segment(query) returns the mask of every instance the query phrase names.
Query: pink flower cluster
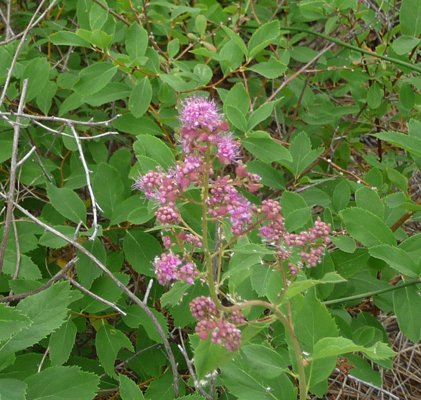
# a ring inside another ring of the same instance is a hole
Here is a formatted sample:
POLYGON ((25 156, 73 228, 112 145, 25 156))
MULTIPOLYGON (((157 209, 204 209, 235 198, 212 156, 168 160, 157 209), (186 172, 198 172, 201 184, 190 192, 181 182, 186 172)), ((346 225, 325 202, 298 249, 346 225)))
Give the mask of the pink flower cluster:
POLYGON ((177 280, 182 280, 190 284, 193 284, 195 278, 198 276, 199 272, 191 262, 186 263, 183 265, 183 260, 181 260, 179 256, 171 253, 164 253, 160 257, 156 257, 153 263, 158 280, 161 285, 163 285, 167 282, 177 280))
POLYGON ((233 312, 230 316, 229 321, 223 316, 222 317, 210 298, 202 296, 193 300, 190 304, 190 309, 194 317, 199 321, 196 326, 196 332, 199 336, 201 340, 206 340, 211 336, 211 342, 223 345, 230 351, 237 351, 241 344, 241 337, 240 332, 233 323, 241 324, 245 323, 245 319, 242 313, 238 310, 233 312))
POLYGON ((223 164, 230 164, 237 160, 239 153, 239 147, 236 141, 232 140, 232 134, 227 132, 229 128, 228 124, 222 119, 223 115, 219 113, 218 108, 214 100, 210 101, 206 99, 198 97, 192 97, 186 99, 182 106, 182 110, 180 116, 180 121, 182 125, 180 132, 181 143, 185 154, 196 153, 203 153, 206 148, 205 143, 211 143, 216 146, 218 159, 223 164))

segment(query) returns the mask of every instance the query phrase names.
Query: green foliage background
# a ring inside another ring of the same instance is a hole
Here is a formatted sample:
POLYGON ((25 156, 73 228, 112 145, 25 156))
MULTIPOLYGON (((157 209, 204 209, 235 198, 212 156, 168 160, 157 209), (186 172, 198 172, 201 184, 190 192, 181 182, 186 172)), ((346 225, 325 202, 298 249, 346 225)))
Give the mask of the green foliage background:
MULTIPOLYGON (((294 364, 289 342, 281 324, 254 324, 243 329, 243 348, 234 359, 192 336, 194 323, 188 307, 189 300, 207 293, 205 286, 176 283, 170 291, 157 283, 151 263, 162 251, 159 231, 154 229, 154 205, 132 192, 133 178, 151 169, 171 167, 179 157, 177 108, 183 99, 192 95, 216 98, 243 150, 242 156, 250 172, 260 174, 264 187, 249 200, 259 205, 263 198, 279 198, 289 233, 309 227, 317 214, 333 227, 332 244, 321 265, 302 274, 289 290, 295 332, 310 360, 308 383, 310 392, 321 397, 328 389, 327 380, 339 356, 346 354, 355 366, 351 374, 381 387, 381 368, 392 368, 392 354, 380 316, 395 313, 402 333, 416 344, 421 337, 419 277, 421 273, 421 234, 410 230, 420 219, 421 202, 417 184, 421 162, 420 76, 419 51, 421 28, 421 3, 417 0, 389 1, 327 0, 218 2, 214 0, 180 1, 154 0, 59 0, 51 2, 6 2, 0 40, 0 147, 2 206, 14 212, 12 220, 3 211, 0 292, 5 297, 0 304, 0 391, 2 400, 119 398, 126 399, 174 399, 177 384, 180 398, 202 399, 178 345, 183 341, 190 359, 194 353, 199 378, 219 367, 221 372, 215 383, 220 399, 296 399, 297 389, 289 367, 294 364), (346 310, 375 295, 368 308, 352 314, 346 310), (172 353, 178 369, 177 377, 166 356, 172 353), (144 308, 135 303, 130 293, 144 301, 144 308), (92 297, 92 293, 111 303, 106 304, 92 297), (94 214, 98 216, 98 230, 96 234, 94 214), (9 191, 15 204, 6 201, 9 191), (167 339, 157 332, 157 323, 167 339)), ((228 292, 246 299, 278 299, 279 279, 260 262, 271 257, 255 235, 238 244, 232 259, 224 264, 228 292)), ((194 227, 200 224, 200 213, 194 205, 184 205, 183 218, 194 227)), ((248 319, 264 319, 263 310, 251 310, 248 319)))

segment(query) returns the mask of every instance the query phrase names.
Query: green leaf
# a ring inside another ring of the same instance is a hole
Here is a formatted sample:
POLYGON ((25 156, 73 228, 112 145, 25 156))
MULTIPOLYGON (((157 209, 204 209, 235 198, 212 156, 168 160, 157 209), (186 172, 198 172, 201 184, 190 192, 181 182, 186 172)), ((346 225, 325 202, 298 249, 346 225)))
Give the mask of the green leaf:
POLYGON ((139 387, 136 383, 126 376, 124 375, 119 375, 120 389, 120 395, 122 400, 143 400, 144 398, 143 394, 139 387))
POLYGON ((99 106, 106 103, 110 103, 117 100, 124 99, 130 96, 131 92, 130 88, 126 85, 121 83, 113 82, 109 82, 104 88, 93 94, 83 97, 83 102, 84 102, 93 106, 99 106))
MULTIPOLYGON (((128 315, 123 317, 123 321, 131 328, 138 328, 140 324, 144 328, 149 338, 155 342, 159 343, 163 343, 163 340, 159 334, 153 322, 141 308, 137 305, 133 305, 126 308, 125 311, 128 315)), ((150 308, 150 310, 156 318, 161 326, 166 335, 168 336, 168 330, 167 321, 165 317, 160 313, 154 309, 150 308)))
POLYGON ((83 372, 76 366, 65 367, 61 366, 57 366, 46 369, 27 378, 25 381, 28 387, 26 396, 26 400, 92 400, 96 395, 99 383, 99 377, 91 373, 83 372))
POLYGON ((348 204, 350 199, 350 189, 348 183, 344 180, 342 180, 335 188, 332 199, 334 208, 338 212, 345 208, 348 204))
POLYGON ((419 44, 420 40, 415 37, 406 35, 403 35, 394 40, 393 44, 393 48, 396 53, 396 54, 401 55, 407 54, 419 44))
POLYGON ((320 156, 323 152, 323 148, 311 150, 311 144, 310 140, 305 132, 301 132, 296 134, 290 145, 289 151, 292 158, 292 162, 288 161, 282 161, 283 166, 284 165, 297 177, 320 156))
POLYGON ((91 44, 75 33, 74 32, 66 31, 61 31, 55 33, 50 36, 50 40, 53 44, 58 45, 81 47, 91 48, 91 44))
POLYGON ((248 49, 248 58, 251 59, 255 57, 258 53, 270 44, 276 40, 280 33, 280 28, 279 21, 277 20, 265 24, 258 28, 253 34, 249 42, 248 49))
POLYGON ((148 109, 152 99, 152 87, 148 77, 146 77, 138 81, 136 86, 132 90, 129 100, 129 108, 134 117, 137 118, 143 116, 148 109))
POLYGON ((197 16, 195 20, 195 25, 196 29, 200 36, 201 37, 203 37, 205 34, 207 25, 207 21, 205 16, 201 14, 197 16))
POLYGON ((226 26, 225 25, 221 25, 221 27, 230 37, 230 38, 234 40, 234 41, 238 46, 244 55, 246 55, 249 53, 248 52, 247 48, 244 42, 237 33, 236 33, 226 26))
POLYGON ((250 173, 254 173, 259 175, 261 179, 260 183, 266 186, 277 189, 285 190, 285 179, 281 171, 277 170, 270 165, 262 161, 255 160, 257 161, 252 161, 247 163, 247 171, 250 173))
POLYGON ((410 277, 417 278, 421 272, 415 263, 405 250, 392 246, 384 244, 372 247, 369 250, 370 256, 381 259, 387 263, 393 268, 399 272, 410 277))
POLYGON ((57 91, 58 86, 55 82, 51 81, 47 81, 47 82, 42 91, 36 98, 36 102, 38 106, 44 114, 44 115, 48 115, 48 113, 52 105, 52 100, 57 91))
POLYGON ((347 230, 350 236, 362 243, 364 246, 371 247, 384 244, 392 246, 396 246, 396 240, 391 230, 379 217, 368 211, 357 207, 343 210, 340 213, 341 218, 343 218, 347 230))
POLYGON ((85 223, 87 217, 86 208, 84 204, 77 194, 73 190, 66 188, 57 188, 53 185, 47 185, 47 193, 51 203, 55 210, 56 210, 62 215, 69 220, 77 224, 81 221, 85 223))
POLYGON ((20 311, 12 307, 6 307, 5 303, 0 303, 0 341, 4 341, 20 331, 29 327, 33 322, 24 314, 20 311))
POLYGON ((313 360, 320 360, 328 357, 335 356, 352 352, 361 352, 374 360, 380 360, 389 358, 394 356, 394 351, 387 345, 385 343, 379 342, 372 346, 367 348, 356 344, 349 339, 342 337, 326 337, 319 340, 314 347, 313 360))
POLYGON ((125 197, 124 194, 125 189, 118 172, 115 168, 108 164, 104 163, 100 163, 98 168, 92 181, 92 185, 96 199, 103 212, 103 214, 106 218, 110 219, 116 206, 123 201, 125 197))
POLYGON ((1 345, 0 351, 4 353, 19 351, 33 345, 61 326, 67 315, 67 306, 70 300, 70 286, 68 282, 61 282, 53 285, 46 290, 21 300, 15 309, 26 315, 33 323, 28 328, 14 334, 11 338, 1 345))
POLYGON ((380 105, 384 95, 384 91, 380 84, 376 82, 374 82, 371 86, 368 92, 367 102, 370 108, 375 109, 377 109, 380 105))
POLYGON ((287 66, 280 61, 278 61, 275 57, 271 56, 268 62, 255 64, 247 69, 255 72, 269 79, 273 79, 277 78, 283 74, 287 70, 287 66))
MULTIPOLYGON (((167 372, 152 381, 148 386, 145 396, 148 399, 171 400, 173 400, 176 398, 174 393, 173 382, 173 375, 167 369, 167 372)), ((179 387, 181 391, 184 389, 184 385, 180 385, 179 387)))
POLYGON ((270 137, 257 137, 249 136, 241 141, 241 144, 252 154, 262 161, 266 163, 278 162, 283 161, 283 162, 291 160, 291 156, 288 150, 279 143, 270 137))
POLYGON ((408 35, 416 37, 419 37, 421 33, 421 3, 416 0, 402 0, 400 11, 400 16, 401 30, 403 35, 408 35))
POLYGON ((249 364, 251 372, 263 378, 267 378, 271 379, 279 376, 288 369, 288 366, 280 355, 274 350, 266 346, 255 344, 249 344, 241 347, 241 352, 245 357, 249 364))
MULTIPOLYGON (((45 232, 40 238, 38 243, 46 247, 57 249, 67 246, 69 242, 61 238, 50 232, 45 232)), ((73 240, 75 232, 75 228, 70 226, 62 225, 58 225, 53 228, 66 236, 73 240)))
POLYGON ((415 92, 413 88, 412 88, 410 84, 405 82, 402 85, 399 92, 399 103, 405 110, 409 112, 410 111, 415 107, 415 92))
POLYGON ((172 58, 174 58, 177 54, 179 52, 180 44, 178 39, 173 39, 168 45, 168 49, 167 47, 169 57, 172 58))
POLYGON ((72 93, 71 95, 66 98, 60 106, 59 111, 59 117, 63 116, 69 112, 70 111, 75 109, 79 107, 83 104, 82 96, 77 93, 72 93))
POLYGON ((280 272, 272 268, 267 267, 266 265, 257 264, 254 265, 252 270, 251 281, 253 288, 259 296, 266 296, 267 288, 271 279, 273 279, 272 275, 280 272))
POLYGON ((6 140, 0 140, 0 163, 2 163, 7 160, 11 158, 12 155, 13 145, 12 141, 6 140))
POLYGON ((133 146, 136 155, 144 155, 156 161, 162 168, 166 170, 170 167, 174 166, 175 162, 174 156, 170 149, 163 143, 163 141, 155 137, 147 135, 140 135, 136 137, 137 139, 133 146))
MULTIPOLYGON (((80 283, 88 290, 91 286, 93 281, 97 278, 102 274, 102 270, 97 267, 96 263, 89 257, 80 251, 77 252, 78 261, 76 264, 76 270, 80 283)), ((107 256, 106 251, 103 244, 97 236, 93 241, 87 240, 82 246, 87 250, 97 259, 103 264, 106 265, 107 256)))
POLYGON ((363 186, 356 191, 355 196, 355 200, 358 207, 365 210, 369 211, 383 220, 384 216, 384 205, 376 191, 370 188, 363 186))
POLYGON ((415 343, 419 342, 421 338, 421 318, 419 318, 419 312, 421 305, 421 297, 418 287, 414 285, 403 287, 393 292, 393 302, 394 312, 397 318, 400 330, 407 338, 415 343))
POLYGON ((242 113, 237 107, 230 105, 228 105, 226 109, 226 114, 229 121, 238 129, 243 132, 247 132, 247 121, 243 114, 242 113))
POLYGON ((23 82, 24 79, 28 79, 28 84, 27 91, 25 99, 26 103, 30 101, 40 94, 48 80, 50 69, 50 65, 45 57, 39 57, 31 60, 26 66, 22 74, 21 81, 23 82))
POLYGON ((101 364, 108 375, 116 379, 117 379, 117 375, 114 369, 114 363, 121 348, 126 348, 131 351, 134 351, 133 346, 128 337, 119 330, 109 325, 103 324, 98 330, 96 336, 95 343, 98 357, 101 364))
POLYGON ((221 377, 222 381, 231 394, 235 395, 238 399, 245 400, 280 400, 297 400, 297 389, 293 385, 288 377, 284 373, 274 379, 264 379, 250 371, 248 360, 238 355, 235 360, 226 365, 221 367, 221 377))
POLYGON ((230 89, 224 100, 224 109, 225 114, 227 111, 227 107, 230 106, 236 107, 245 117, 248 113, 250 105, 249 102, 249 96, 242 82, 238 82, 230 89))
POLYGON ((381 132, 376 134, 375 137, 380 138, 378 139, 384 140, 392 144, 402 148, 416 155, 421 157, 421 138, 397 132, 390 131, 388 132, 381 132))
MULTIPOLYGON (((97 29, 101 29, 105 22, 107 18, 108 12, 108 10, 95 3, 93 3, 90 10, 89 17, 90 27, 92 31, 93 31, 97 29)), ((102 2, 106 7, 106 3, 102 2)))
POLYGON ((162 252, 161 246, 155 238, 147 233, 135 230, 133 231, 129 231, 125 237, 123 243, 123 248, 127 259, 134 269, 138 272, 151 277, 155 276, 153 269, 152 263, 156 256, 159 256, 162 252))
POLYGON ((168 305, 173 306, 177 305, 182 299, 185 294, 190 287, 191 289, 191 285, 183 281, 178 281, 172 286, 170 290, 162 295, 161 300, 161 304, 164 308, 168 305))
POLYGON ((24 395, 26 394, 27 387, 26 383, 20 380, 14 379, 0 379, 0 386, 1 400, 25 400, 28 398, 24 395))
POLYGON ((257 125, 268 118, 271 114, 275 105, 275 102, 271 102, 264 104, 254 111, 252 115, 249 117, 248 122, 248 128, 249 132, 251 130, 257 125))
POLYGON ((49 351, 52 366, 59 366, 66 362, 70 355, 72 349, 75 344, 75 340, 77 331, 76 325, 74 324, 72 320, 68 319, 59 329, 52 333, 50 338, 49 345, 50 353, 49 351))
POLYGON ((403 175, 399 172, 392 168, 386 168, 385 171, 390 181, 400 190, 405 193, 409 192, 408 191, 408 179, 403 175))
POLYGON ((199 345, 195 348, 194 353, 195 366, 198 379, 203 379, 206 374, 228 363, 231 359, 235 357, 236 352, 228 351, 223 345, 211 343, 210 338, 206 340, 200 340, 199 345))
POLYGON ((138 60, 145 55, 148 44, 148 36, 147 31, 136 22, 134 22, 127 31, 125 41, 125 45, 126 50, 130 57, 131 62, 138 60))
POLYGON ((354 252, 356 248, 356 244, 354 240, 350 237, 346 236, 331 236, 330 239, 334 245, 344 252, 349 253, 354 253, 354 252))
POLYGON ((132 196, 117 204, 114 209, 112 216, 110 220, 110 226, 118 224, 125 221, 129 221, 134 223, 133 220, 136 219, 136 224, 142 224, 148 221, 153 218, 154 212, 150 210, 148 206, 148 202, 143 199, 138 195, 136 196, 132 196))
POLYGON ((292 211, 285 219, 285 227, 287 231, 287 232, 291 232, 296 231, 300 228, 304 226, 311 218, 311 208, 307 207, 303 208, 299 208, 292 211))
POLYGON ((93 94, 99 91, 105 87, 113 78, 117 71, 117 66, 104 62, 97 62, 81 70, 79 74, 79 78, 73 86, 73 90, 80 95, 84 96, 88 96, 93 94))

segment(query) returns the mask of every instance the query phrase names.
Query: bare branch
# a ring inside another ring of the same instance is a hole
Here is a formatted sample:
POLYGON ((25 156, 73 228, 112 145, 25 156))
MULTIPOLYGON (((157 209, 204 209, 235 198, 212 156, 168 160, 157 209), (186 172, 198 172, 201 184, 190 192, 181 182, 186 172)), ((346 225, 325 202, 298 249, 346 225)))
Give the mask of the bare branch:
MULTIPOLYGON (((14 128, 14 133, 12 149, 11 168, 10 173, 9 186, 9 190, 7 198, 7 208, 5 220, 3 237, 0 250, 0 276, 4 262, 6 247, 10 229, 10 225, 12 220, 13 214, 13 203, 15 192, 16 181, 17 159, 19 136, 20 132, 20 128, 17 124, 14 128)), ((18 108, 18 112, 21 113, 24 107, 27 88, 28 84, 28 80, 26 78, 23 82, 21 96, 18 108)))
POLYGON ((116 311, 124 316, 127 316, 127 313, 126 313, 113 303, 99 296, 85 288, 73 279, 66 274, 62 276, 67 280, 74 286, 91 297, 105 304, 116 311))
POLYGON ((89 170, 86 162, 80 140, 78 135, 73 125, 69 123, 68 125, 72 132, 77 145, 80 157, 86 176, 87 186, 91 199, 92 208, 93 214, 93 226, 94 230, 92 234, 89 238, 89 240, 93 241, 97 235, 98 229, 98 222, 97 209, 103 211, 98 204, 95 197, 92 187, 90 178, 90 174, 93 172, 89 170))
POLYGON ((52 278, 45 284, 41 287, 35 290, 28 292, 0 298, 0 303, 7 303, 20 300, 36 294, 41 292, 49 288, 53 284, 60 280, 64 274, 66 274, 68 270, 70 270, 76 262, 77 258, 76 257, 71 260, 52 278))

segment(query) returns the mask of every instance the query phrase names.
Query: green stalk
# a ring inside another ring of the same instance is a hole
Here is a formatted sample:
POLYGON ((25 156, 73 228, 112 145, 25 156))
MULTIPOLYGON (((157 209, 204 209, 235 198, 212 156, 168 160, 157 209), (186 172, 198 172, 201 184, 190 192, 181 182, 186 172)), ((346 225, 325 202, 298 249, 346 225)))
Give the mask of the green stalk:
POLYGON ((421 67, 416 66, 407 62, 401 60, 386 56, 360 48, 342 41, 312 30, 299 27, 288 27, 281 27, 281 30, 300 32, 304 32, 310 34, 318 36, 326 40, 337 44, 341 46, 368 56, 378 58, 389 62, 396 65, 410 69, 419 73, 421 73, 421 67))
POLYGON ((400 289, 405 287, 410 286, 417 284, 420 284, 421 282, 420 280, 414 280, 416 281, 407 282, 401 285, 397 286, 392 286, 388 288, 382 289, 348 297, 331 300, 322 302, 322 304, 326 306, 335 304, 339 304, 355 300, 357 300, 381 294, 400 289))

